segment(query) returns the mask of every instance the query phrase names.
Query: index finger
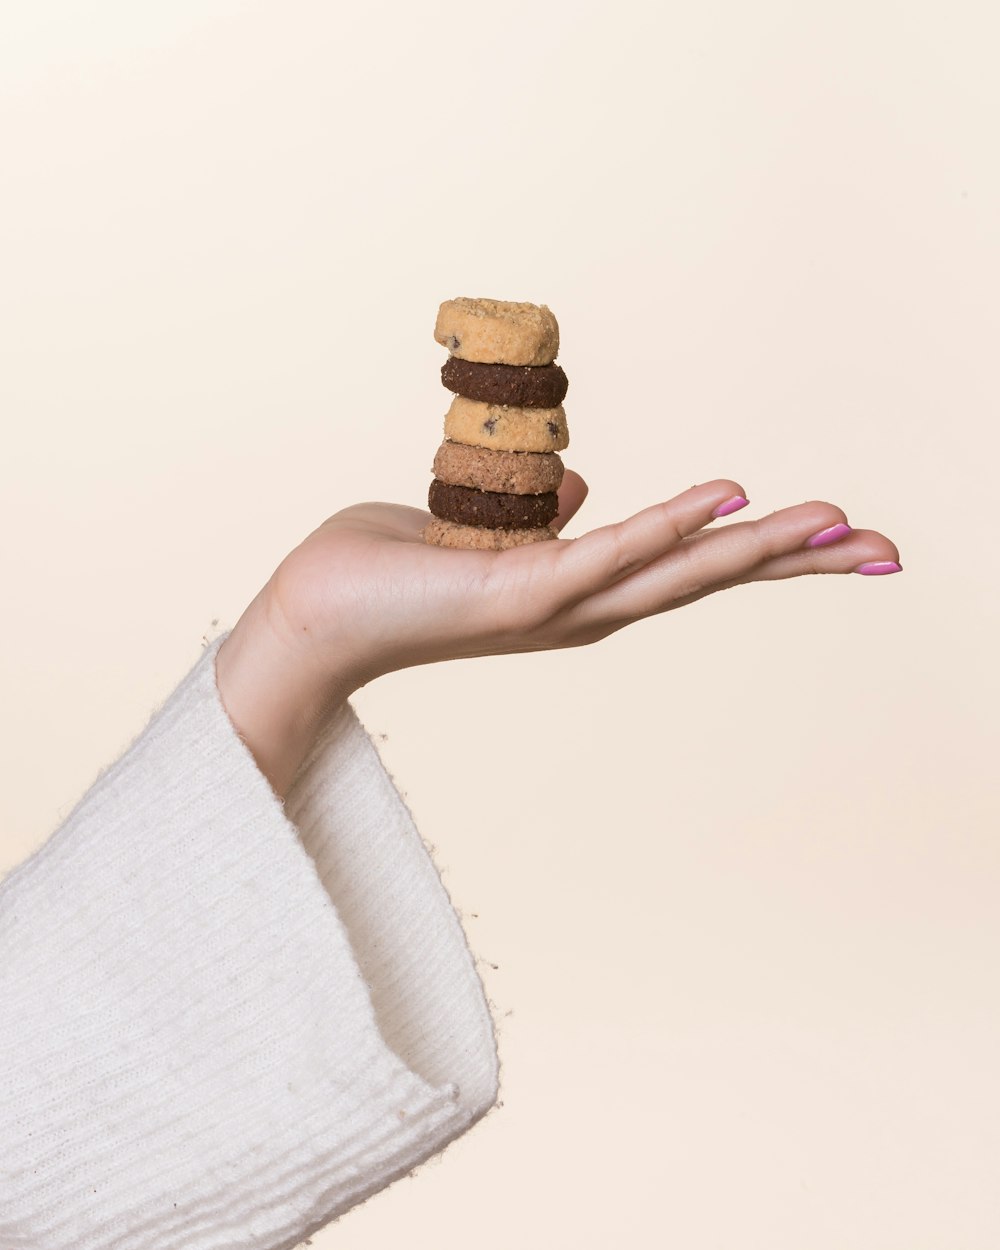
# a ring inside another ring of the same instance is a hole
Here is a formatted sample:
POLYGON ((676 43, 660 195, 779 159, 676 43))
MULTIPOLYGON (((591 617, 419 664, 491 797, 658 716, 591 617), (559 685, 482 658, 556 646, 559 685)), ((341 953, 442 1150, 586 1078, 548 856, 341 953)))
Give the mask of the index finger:
POLYGON ((737 511, 748 504, 741 485, 733 479, 716 479, 710 482, 693 486, 670 500, 655 504, 622 521, 598 528, 579 537, 559 544, 552 576, 560 598, 573 602, 588 596, 634 573, 704 527, 717 517, 737 511))

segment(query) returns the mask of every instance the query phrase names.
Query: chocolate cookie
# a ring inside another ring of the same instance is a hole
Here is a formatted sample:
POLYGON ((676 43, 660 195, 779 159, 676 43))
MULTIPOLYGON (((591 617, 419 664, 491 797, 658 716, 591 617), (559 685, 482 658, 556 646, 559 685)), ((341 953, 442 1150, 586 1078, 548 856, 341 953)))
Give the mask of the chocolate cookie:
POLYGON ((501 550, 546 540, 559 538, 557 532, 549 526, 526 529, 487 528, 476 526, 462 525, 448 520, 435 518, 422 530, 422 536, 428 544, 444 547, 483 550, 501 550))
POLYGON ((494 528, 524 529, 544 526, 554 519, 558 511, 558 497, 555 492, 533 495, 490 492, 462 486, 451 485, 436 479, 431 483, 428 496, 428 506, 434 516, 461 524, 494 528))
POLYGON ((523 366, 500 364, 486 364, 464 360, 451 356, 442 367, 441 373, 443 386, 459 395, 480 402, 519 407, 552 408, 561 404, 568 390, 568 377, 559 365, 523 366))
POLYGON ((539 494, 557 490, 564 473, 564 464, 558 454, 514 451, 499 451, 445 440, 437 450, 432 469, 434 476, 442 482, 494 492, 506 492, 514 494, 539 494))
POLYGON ((462 297, 442 303, 437 316, 434 335, 436 341, 447 347, 452 355, 464 360, 515 365, 543 366, 552 363, 558 351, 559 333, 555 317, 547 307, 524 303, 462 297))
POLYGON ((490 405, 456 396, 445 417, 444 433, 446 439, 465 444, 509 451, 554 452, 568 447, 569 435, 565 412, 561 406, 551 409, 525 408, 490 405))

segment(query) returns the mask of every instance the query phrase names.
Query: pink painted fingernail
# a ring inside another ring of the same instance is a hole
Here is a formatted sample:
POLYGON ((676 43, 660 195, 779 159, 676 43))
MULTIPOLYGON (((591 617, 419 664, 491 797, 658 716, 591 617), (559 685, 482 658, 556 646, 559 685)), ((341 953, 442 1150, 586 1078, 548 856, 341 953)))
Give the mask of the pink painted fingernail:
POLYGON ((878 575, 889 574, 902 571, 902 566, 896 562, 892 561, 878 561, 876 562, 867 562, 857 567, 853 572, 865 575, 878 575))
POLYGON ((748 505, 749 500, 741 495, 737 495, 727 500, 718 506, 711 514, 713 518, 721 517, 732 513, 748 505))
POLYGON ((838 540, 851 532, 851 527, 842 522, 813 534, 804 544, 809 547, 823 546, 838 540))

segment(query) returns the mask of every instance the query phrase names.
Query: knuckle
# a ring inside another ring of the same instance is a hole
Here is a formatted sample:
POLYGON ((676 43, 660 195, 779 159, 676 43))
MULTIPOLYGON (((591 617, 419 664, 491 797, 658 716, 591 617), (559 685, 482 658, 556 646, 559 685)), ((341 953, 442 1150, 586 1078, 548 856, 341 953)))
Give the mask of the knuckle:
POLYGON ((568 648, 577 648, 593 645, 605 639, 617 630, 618 626, 610 624, 603 624, 599 626, 594 625, 577 630, 565 641, 564 646, 568 648))
POLYGON ((765 524, 763 519, 744 523, 748 526, 746 538, 749 558, 754 564, 759 564, 775 555, 780 545, 772 527, 765 524))
POLYGON ((613 575, 617 577, 625 576, 635 566, 635 553, 629 542, 628 534, 622 525, 617 524, 612 529, 609 535, 611 547, 611 554, 610 563, 613 575))
POLYGON ((678 522, 672 501, 667 501, 662 505, 660 519, 661 523, 670 541, 670 545, 678 545, 686 539, 687 535, 678 522))

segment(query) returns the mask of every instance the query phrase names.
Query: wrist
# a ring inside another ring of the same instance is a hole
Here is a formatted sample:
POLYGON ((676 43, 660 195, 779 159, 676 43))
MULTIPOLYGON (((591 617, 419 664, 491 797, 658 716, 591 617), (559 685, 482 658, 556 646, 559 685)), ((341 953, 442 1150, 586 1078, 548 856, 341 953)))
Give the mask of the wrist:
POLYGON ((216 684, 227 715, 279 799, 283 800, 293 779, 328 716, 351 692, 347 682, 341 683, 316 671, 303 652, 291 649, 270 627, 266 620, 262 591, 242 616, 216 653, 216 684))

